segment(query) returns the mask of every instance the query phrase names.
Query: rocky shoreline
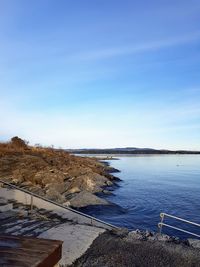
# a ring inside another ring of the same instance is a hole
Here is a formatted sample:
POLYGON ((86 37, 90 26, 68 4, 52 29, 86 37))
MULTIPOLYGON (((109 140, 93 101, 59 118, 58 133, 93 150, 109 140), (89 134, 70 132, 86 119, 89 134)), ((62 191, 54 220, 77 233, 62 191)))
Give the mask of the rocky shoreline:
POLYGON ((81 208, 92 205, 111 205, 113 204, 96 195, 98 193, 106 194, 110 192, 107 189, 117 184, 121 180, 112 174, 119 171, 109 166, 102 158, 98 159, 89 157, 83 157, 72 155, 61 149, 47 148, 39 146, 31 147, 23 140, 18 137, 13 137, 9 143, 0 143, 0 178, 6 181, 25 189, 67 206, 75 208, 81 208))
POLYGON ((175 236, 170 236, 165 234, 161 234, 157 232, 147 231, 149 230, 143 231, 142 231, 138 229, 133 231, 129 231, 126 229, 122 229, 118 231, 116 231, 117 235, 125 238, 125 240, 131 242, 132 240, 151 241, 157 241, 171 243, 184 246, 193 248, 198 249, 200 249, 200 240, 198 239, 193 238, 183 239, 180 238, 175 236))

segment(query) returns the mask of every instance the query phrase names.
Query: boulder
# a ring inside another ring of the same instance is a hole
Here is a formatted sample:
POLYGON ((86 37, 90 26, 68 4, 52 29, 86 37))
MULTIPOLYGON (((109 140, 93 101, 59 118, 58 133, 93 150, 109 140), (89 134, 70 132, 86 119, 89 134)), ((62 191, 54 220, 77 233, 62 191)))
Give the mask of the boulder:
POLYGON ((76 187, 72 187, 69 191, 68 189, 67 194, 71 194, 80 193, 81 191, 79 187, 75 186, 76 187))
POLYGON ((70 202, 68 201, 65 202, 61 204, 64 206, 69 207, 70 206, 70 202))
POLYGON ((141 231, 139 230, 135 230, 137 231, 133 231, 129 232, 127 238, 126 236, 126 241, 142 240, 144 239, 144 237, 141 231))
POLYGON ((167 235, 163 234, 155 233, 157 234, 151 235, 148 236, 148 240, 153 241, 158 241, 167 242, 171 241, 171 237, 167 235))
POLYGON ((81 190, 85 191, 89 191, 93 193, 100 192, 102 191, 102 187, 107 185, 108 180, 106 177, 99 174, 93 172, 89 172, 89 173, 79 176, 73 179, 70 186, 69 190, 75 187, 77 187, 81 190))
POLYGON ((122 237, 122 238, 127 237, 127 236, 129 232, 127 228, 115 228, 117 229, 112 229, 111 232, 112 233, 117 236, 122 237))
POLYGON ((91 205, 108 205, 112 204, 107 201, 98 197, 95 195, 87 191, 82 191, 79 193, 74 197, 70 200, 70 206, 76 208, 82 208, 91 205))
POLYGON ((188 238, 190 239, 187 239, 189 246, 191 246, 191 247, 200 249, 200 240, 196 239, 188 238))
POLYGON ((45 187, 46 192, 47 191, 53 189, 53 190, 58 192, 58 193, 62 194, 67 190, 67 186, 66 183, 62 182, 58 183, 55 181, 55 182, 47 184, 45 187))
POLYGON ((47 198, 54 201, 59 203, 63 203, 65 200, 64 196, 63 196, 57 191, 53 188, 51 188, 46 192, 47 194, 47 198))
POLYGON ((23 182, 19 185, 22 187, 27 187, 32 186, 32 182, 28 181, 24 181, 26 182, 23 182))

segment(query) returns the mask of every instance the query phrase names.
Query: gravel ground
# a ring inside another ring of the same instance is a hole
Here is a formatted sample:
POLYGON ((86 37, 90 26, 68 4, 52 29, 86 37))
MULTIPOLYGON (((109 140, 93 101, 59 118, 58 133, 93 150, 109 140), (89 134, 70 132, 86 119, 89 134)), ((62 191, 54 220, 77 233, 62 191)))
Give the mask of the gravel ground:
POLYGON ((77 260, 71 267, 180 267, 200 267, 200 250, 192 248, 186 245, 182 244, 176 244, 172 242, 151 241, 147 241, 132 239, 134 240, 129 241, 125 238, 109 232, 106 232, 101 235, 93 242, 91 246, 82 257, 77 260))

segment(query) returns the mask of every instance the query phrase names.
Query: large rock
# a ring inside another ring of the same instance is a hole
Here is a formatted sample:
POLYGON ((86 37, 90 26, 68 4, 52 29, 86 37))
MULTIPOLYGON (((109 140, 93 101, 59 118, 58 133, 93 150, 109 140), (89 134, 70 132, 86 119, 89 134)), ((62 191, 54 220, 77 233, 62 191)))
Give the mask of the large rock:
POLYGON ((188 238, 190 239, 187 239, 189 245, 192 247, 200 249, 200 240, 196 239, 188 238))
POLYGON ((144 238, 143 234, 140 230, 137 230, 129 232, 126 238, 125 237, 126 241, 130 242, 136 240, 143 240, 144 238))
POLYGON ((62 172, 58 170, 54 170, 46 168, 46 169, 39 171, 35 174, 34 178, 34 182, 38 184, 44 185, 52 183, 58 183, 58 184, 63 182, 65 177, 65 176, 62 172))
POLYGON ((105 186, 113 184, 104 176, 90 171, 86 174, 76 177, 71 183, 69 190, 75 187, 77 187, 81 190, 85 191, 89 191, 93 193, 100 192, 102 191, 102 187, 105 186))
POLYGON ((111 203, 101 198, 100 198, 93 194, 87 191, 83 191, 79 193, 68 202, 70 202, 70 206, 76 208, 82 208, 91 205, 110 205, 111 203))
POLYGON ((71 187, 70 190, 67 191, 67 194, 71 194, 80 193, 81 191, 79 187, 75 186, 76 187, 71 187))
POLYGON ((161 234, 157 233, 156 234, 148 236, 148 240, 154 241, 158 241, 167 242, 171 241, 171 237, 165 234, 161 234))
POLYGON ((49 188, 51 189, 48 189, 46 193, 47 193, 46 197, 49 199, 59 203, 61 203, 65 202, 65 197, 63 196, 57 191, 53 188, 49 188))

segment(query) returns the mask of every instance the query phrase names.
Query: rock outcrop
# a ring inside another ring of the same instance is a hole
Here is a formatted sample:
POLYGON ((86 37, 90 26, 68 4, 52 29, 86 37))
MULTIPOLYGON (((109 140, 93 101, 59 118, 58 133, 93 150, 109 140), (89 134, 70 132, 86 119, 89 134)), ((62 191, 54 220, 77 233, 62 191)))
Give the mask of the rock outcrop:
POLYGON ((87 206, 90 205, 112 205, 109 202, 87 191, 82 191, 79 193, 69 201, 69 205, 72 207, 78 208, 82 208, 87 206))
POLYGON ((35 147, 28 146, 28 142, 23 140, 18 137, 13 137, 9 143, 0 143, 0 178, 16 185, 60 203, 70 203, 74 207, 82 207, 85 205, 90 205, 97 204, 101 205, 107 204, 107 202, 94 195, 95 193, 104 192, 105 187, 114 185, 119 180, 110 173, 113 169, 94 158, 74 156, 61 149, 45 148, 39 146, 35 147))

